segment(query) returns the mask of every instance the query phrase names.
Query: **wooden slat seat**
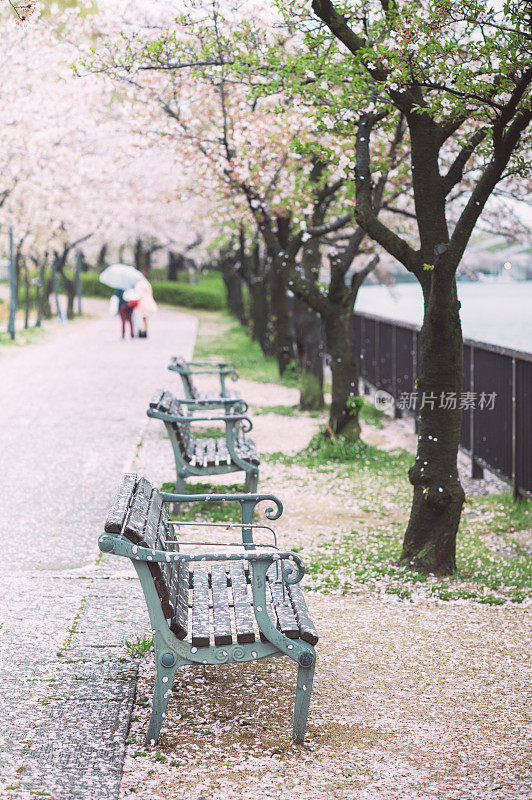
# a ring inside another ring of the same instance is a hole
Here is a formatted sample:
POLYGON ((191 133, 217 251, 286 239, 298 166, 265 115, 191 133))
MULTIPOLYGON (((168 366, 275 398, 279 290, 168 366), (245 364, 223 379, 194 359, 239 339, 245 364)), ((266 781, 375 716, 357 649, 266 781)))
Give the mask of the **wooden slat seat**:
POLYGON ((248 577, 245 570, 242 562, 233 562, 229 566, 230 581, 232 592, 237 640, 240 643, 251 643, 255 641, 254 619, 252 611, 252 602, 250 598, 248 577))
POLYGON ((210 644, 209 597, 209 572, 207 567, 202 565, 195 565, 193 575, 193 592, 192 615, 192 645, 196 647, 208 647, 210 644))
MULTIPOLYGON (((252 574, 243 561, 230 564, 227 572, 223 566, 196 565, 190 575, 187 562, 166 563, 148 563, 164 613, 173 632, 182 640, 188 635, 188 608, 192 607, 192 645, 206 648, 212 641, 216 644, 230 644, 233 639, 232 631, 236 631, 236 640, 241 643, 255 641, 251 594, 252 574), (213 610, 213 619, 209 621, 209 608, 213 610), (189 587, 192 591, 189 603, 189 587)), ((106 533, 123 533, 134 545, 174 552, 166 543, 176 541, 169 519, 167 506, 163 503, 161 494, 143 477, 135 483, 135 475, 127 474, 120 485, 105 524, 106 533)), ((283 634, 292 639, 300 638, 314 645, 318 640, 300 585, 285 585, 284 594, 282 582, 276 575, 273 567, 268 577, 269 615, 283 634)))
POLYGON ((286 586, 283 592, 283 586, 281 582, 270 579, 268 582, 273 604, 277 619, 279 629, 288 637, 292 639, 299 638, 300 632, 288 592, 286 586))
POLYGON ((154 393, 149 404, 148 415, 163 420, 173 448, 176 467, 176 491, 183 494, 188 475, 203 476, 233 472, 243 470, 246 474, 245 490, 251 492, 256 491, 258 480, 258 471, 260 460, 255 442, 242 431, 242 423, 246 424, 246 430, 251 430, 251 422, 244 415, 232 414, 203 418, 189 414, 171 392, 160 389, 154 393), (211 420, 225 423, 225 432, 220 431, 220 437, 198 438, 193 436, 191 428, 195 422, 211 420))
MULTIPOLYGON (((298 662, 299 672, 294 721, 294 737, 301 741, 304 735, 309 698, 305 693, 311 688, 315 659, 313 647, 319 639, 298 583, 289 584, 290 573, 283 574, 283 559, 298 559, 293 553, 265 551, 258 557, 257 546, 246 537, 238 553, 232 547, 218 546, 216 551, 192 555, 181 552, 184 546, 169 519, 168 503, 173 501, 174 495, 163 495, 144 478, 129 473, 123 478, 105 522, 105 532, 100 539, 101 551, 128 556, 139 574, 147 603, 154 637, 157 675, 152 712, 147 741, 156 743, 175 670, 178 665, 188 663, 217 663, 252 660, 273 655, 286 655, 298 662)), ((239 495, 234 498, 237 503, 251 502, 249 515, 261 498, 281 505, 274 496, 239 495)), ((229 495, 198 495, 189 502, 203 502, 234 499, 229 495)), ((251 522, 241 509, 242 536, 251 522)))

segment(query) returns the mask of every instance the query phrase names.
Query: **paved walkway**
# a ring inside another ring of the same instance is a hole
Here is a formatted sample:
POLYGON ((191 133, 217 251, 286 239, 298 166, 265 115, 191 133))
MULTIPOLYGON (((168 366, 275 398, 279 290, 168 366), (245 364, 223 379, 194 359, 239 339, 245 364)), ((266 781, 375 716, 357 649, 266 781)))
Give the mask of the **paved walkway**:
POLYGON ((153 389, 176 380, 165 370, 170 355, 179 352, 188 357, 192 352, 196 323, 193 316, 162 309, 154 319, 149 340, 119 340, 117 320, 107 317, 107 304, 89 300, 87 306, 97 317, 67 324, 34 345, 0 353, 0 447, 2 559, 0 566, 0 797, 21 799, 39 796, 61 800, 111 800, 117 796, 137 669, 120 644, 146 630, 147 618, 138 584, 128 563, 110 558, 98 562, 97 537, 120 475, 131 467, 149 423, 145 411, 153 389))

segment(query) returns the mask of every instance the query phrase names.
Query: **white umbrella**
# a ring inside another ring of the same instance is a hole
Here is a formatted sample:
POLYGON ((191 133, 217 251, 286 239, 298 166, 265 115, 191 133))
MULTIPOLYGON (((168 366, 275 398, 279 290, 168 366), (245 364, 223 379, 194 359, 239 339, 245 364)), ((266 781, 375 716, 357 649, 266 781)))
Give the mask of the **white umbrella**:
POLYGON ((117 263, 110 266, 103 270, 99 277, 100 282, 112 288, 126 290, 132 288, 141 280, 145 280, 144 275, 139 271, 133 267, 125 264, 117 263))

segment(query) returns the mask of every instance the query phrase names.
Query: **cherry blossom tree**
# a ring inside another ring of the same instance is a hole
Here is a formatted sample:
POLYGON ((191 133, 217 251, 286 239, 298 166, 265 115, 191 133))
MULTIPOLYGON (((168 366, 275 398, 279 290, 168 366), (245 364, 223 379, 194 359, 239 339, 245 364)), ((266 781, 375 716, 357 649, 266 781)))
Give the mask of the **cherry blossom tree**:
MULTIPOLYGON (((522 1, 505 2, 499 13, 483 0, 423 2, 346 2, 340 7, 328 0, 312 0, 313 20, 306 4, 293 3, 283 7, 287 15, 305 34, 308 58, 315 58, 315 66, 333 90, 326 114, 333 119, 346 108, 361 110, 355 133, 356 219, 361 228, 417 278, 423 291, 425 311, 421 337, 421 361, 418 387, 421 399, 417 456, 408 476, 414 488, 412 510, 403 545, 402 561, 429 573, 450 574, 455 570, 455 543, 464 496, 456 465, 461 415, 460 407, 438 402, 442 396, 459 396, 462 385, 462 338, 455 276, 469 239, 499 182, 524 175, 530 151, 531 91, 532 86, 530 8, 522 1), (417 237, 406 238, 390 223, 378 219, 372 204, 372 187, 378 162, 373 150, 373 142, 385 126, 400 115, 406 118, 410 147, 410 167, 417 237), (459 212, 452 221, 448 212, 454 197, 459 212), (475 181, 463 182, 466 168, 475 181)), ((315 87, 311 82, 300 90, 311 95, 315 87)))
MULTIPOLYGON (((44 276, 46 263, 61 275, 68 298, 68 315, 72 316, 75 287, 72 274, 67 268, 68 259, 77 244, 88 239, 98 249, 106 242, 117 243, 142 237, 155 239, 165 245, 178 242, 185 247, 193 241, 203 218, 197 211, 198 199, 185 189, 182 179, 185 170, 176 160, 174 151, 158 139, 146 150, 146 139, 132 132, 125 106, 116 98, 113 87, 103 76, 75 77, 71 68, 86 34, 86 25, 76 12, 40 18, 38 24, 23 28, 10 17, 0 17, 0 27, 3 45, 0 57, 4 71, 11 79, 0 86, 0 111, 4 124, 0 150, 2 189, 0 197, 0 227, 14 229, 19 264, 23 265, 26 283, 28 264, 34 265, 35 280, 46 288, 40 293, 44 301, 50 287, 51 275, 44 276)), ((204 223, 203 239, 208 242, 207 227, 204 223)))
MULTIPOLYGON (((301 348, 304 366, 318 365, 314 374, 320 382, 319 314, 325 322, 328 349, 332 356, 333 394, 329 424, 329 432, 358 438, 358 404, 352 401, 358 387, 358 369, 350 333, 351 315, 359 285, 375 264, 375 258, 346 285, 346 275, 355 257, 363 252, 364 232, 353 223, 352 192, 346 180, 330 164, 334 143, 326 130, 317 130, 310 115, 301 113, 301 109, 261 92, 261 82, 254 78, 256 65, 268 78, 274 67, 251 61, 246 40, 252 39, 254 51, 267 49, 269 34, 262 28, 242 28, 242 7, 234 4, 223 19, 217 2, 208 5, 196 4, 173 25, 139 27, 137 15, 131 32, 113 40, 106 36, 108 54, 98 52, 91 68, 103 69, 131 90, 148 111, 144 125, 156 125, 160 134, 176 141, 176 147, 198 163, 195 180, 208 183, 218 178, 218 189, 231 205, 245 204, 240 214, 252 217, 263 239, 270 264, 274 344, 281 375, 292 359, 294 349, 286 293, 288 287, 301 302, 295 306, 299 320, 310 332, 301 348), (352 224, 344 246, 337 243, 331 252, 328 289, 319 289, 326 235, 352 224)), ((388 174, 387 168, 374 197, 380 207, 388 174)), ((401 139, 398 135, 389 156, 393 159, 401 139)), ((342 153, 336 145, 335 161, 342 153)), ((241 257, 241 270, 247 259, 241 257)))

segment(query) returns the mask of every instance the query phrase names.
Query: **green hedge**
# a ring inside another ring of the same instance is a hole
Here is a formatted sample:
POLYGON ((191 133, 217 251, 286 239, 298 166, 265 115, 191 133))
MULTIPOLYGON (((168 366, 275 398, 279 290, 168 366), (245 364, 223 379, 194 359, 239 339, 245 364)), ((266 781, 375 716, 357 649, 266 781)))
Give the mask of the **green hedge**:
POLYGON ((92 297, 97 297, 110 298, 114 291, 100 282, 97 274, 91 273, 82 273, 82 286, 84 295, 92 297))
MULTIPOLYGON (((152 283, 154 297, 157 303, 217 311, 226 309, 226 296, 223 281, 220 275, 210 273, 206 278, 201 280, 196 284, 191 284, 179 282, 161 281, 156 281, 152 283)), ((93 273, 84 273, 82 277, 84 294, 88 296, 109 298, 114 291, 100 282, 97 275, 93 273)))

